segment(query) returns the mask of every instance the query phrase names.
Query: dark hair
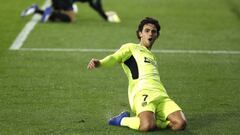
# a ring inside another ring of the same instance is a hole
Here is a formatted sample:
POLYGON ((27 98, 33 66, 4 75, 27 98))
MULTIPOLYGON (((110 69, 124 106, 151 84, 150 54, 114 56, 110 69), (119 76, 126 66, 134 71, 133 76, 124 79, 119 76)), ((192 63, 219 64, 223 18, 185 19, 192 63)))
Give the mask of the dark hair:
POLYGON ((145 24, 150 24, 148 23, 155 25, 155 26, 157 29, 157 36, 159 36, 159 34, 161 27, 158 21, 158 20, 155 19, 150 17, 147 17, 142 20, 141 21, 139 25, 138 24, 138 28, 136 32, 138 39, 140 39, 139 32, 141 32, 142 31, 145 24))

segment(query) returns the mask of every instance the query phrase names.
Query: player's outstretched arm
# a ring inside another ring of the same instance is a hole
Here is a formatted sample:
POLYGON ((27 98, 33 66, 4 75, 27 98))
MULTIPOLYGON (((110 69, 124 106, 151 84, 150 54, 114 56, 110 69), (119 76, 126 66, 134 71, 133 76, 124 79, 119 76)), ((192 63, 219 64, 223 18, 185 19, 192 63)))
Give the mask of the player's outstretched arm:
POLYGON ((92 69, 96 68, 100 66, 100 61, 98 59, 92 58, 89 63, 87 67, 87 68, 91 70, 92 69))

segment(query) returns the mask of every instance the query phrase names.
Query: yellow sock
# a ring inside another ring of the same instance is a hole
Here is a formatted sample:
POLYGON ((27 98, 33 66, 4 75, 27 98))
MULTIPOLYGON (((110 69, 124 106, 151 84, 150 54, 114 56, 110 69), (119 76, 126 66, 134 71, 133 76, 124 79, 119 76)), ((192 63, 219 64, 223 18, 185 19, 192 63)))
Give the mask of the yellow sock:
POLYGON ((156 120, 156 125, 158 128, 162 128, 163 129, 167 127, 170 122, 170 121, 165 120, 167 121, 156 120))
POLYGON ((138 130, 140 125, 140 121, 139 117, 124 117, 121 121, 121 125, 124 126, 126 126, 132 129, 138 130))

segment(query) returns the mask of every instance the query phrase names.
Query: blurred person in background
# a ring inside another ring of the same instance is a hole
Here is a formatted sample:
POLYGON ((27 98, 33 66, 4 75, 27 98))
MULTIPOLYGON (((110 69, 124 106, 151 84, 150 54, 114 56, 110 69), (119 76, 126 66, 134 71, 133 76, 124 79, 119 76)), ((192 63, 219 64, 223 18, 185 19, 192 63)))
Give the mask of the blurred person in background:
POLYGON ((34 4, 22 11, 21 16, 23 17, 28 16, 34 14, 38 14, 42 15, 41 20, 41 22, 47 22, 45 21, 56 22, 74 22, 76 19, 76 14, 78 11, 77 7, 76 2, 87 3, 88 3, 91 8, 93 9, 106 21, 114 23, 118 23, 121 21, 116 13, 117 12, 111 11, 105 12, 103 9, 102 5, 101 0, 51 0, 51 6, 50 6, 43 10, 42 8, 41 10, 37 4, 34 4))

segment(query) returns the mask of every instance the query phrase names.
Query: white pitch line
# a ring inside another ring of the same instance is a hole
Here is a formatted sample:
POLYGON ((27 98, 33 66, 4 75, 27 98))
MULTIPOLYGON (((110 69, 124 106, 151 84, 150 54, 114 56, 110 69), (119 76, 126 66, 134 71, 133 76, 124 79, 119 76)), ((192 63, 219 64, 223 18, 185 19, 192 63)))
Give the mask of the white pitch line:
POLYGON ((23 51, 41 51, 56 52, 114 52, 118 49, 88 49, 72 48, 22 48, 18 50, 23 51))
MULTIPOLYGON (((38 23, 41 17, 40 15, 35 14, 32 18, 25 26, 19 34, 9 49, 12 50, 17 50, 21 48, 24 42, 27 38, 30 33, 34 28, 37 23, 37 21, 38 23)), ((44 9, 51 4, 50 0, 46 0, 43 6, 42 5, 42 9, 44 9)))
MULTIPOLYGON (((157 53, 171 53, 180 54, 178 53, 187 54, 218 54, 235 55, 239 55, 240 53, 240 51, 236 51, 218 50, 168 50, 165 49, 161 50, 152 50, 152 52, 157 53)), ((21 51, 38 51, 55 52, 114 52, 118 49, 89 49, 71 48, 22 48, 18 50, 21 51)))
POLYGON ((183 53, 198 54, 240 54, 240 51, 232 51, 228 50, 230 51, 224 50, 152 50, 152 52, 161 53, 183 53))

